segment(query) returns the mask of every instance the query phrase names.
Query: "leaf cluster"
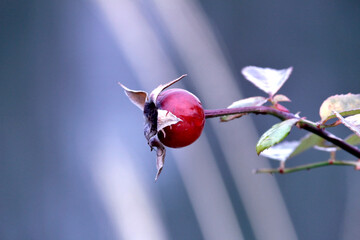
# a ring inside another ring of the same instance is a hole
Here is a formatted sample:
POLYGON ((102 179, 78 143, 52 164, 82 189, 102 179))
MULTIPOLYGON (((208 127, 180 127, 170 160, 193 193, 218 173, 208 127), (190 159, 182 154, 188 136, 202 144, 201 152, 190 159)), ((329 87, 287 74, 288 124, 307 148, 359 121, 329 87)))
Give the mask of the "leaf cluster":
MULTIPOLYGON (((283 141, 289 134, 293 126, 297 125, 306 124, 321 129, 338 126, 342 124, 349 128, 353 133, 343 140, 346 143, 354 146, 360 144, 360 94, 353 94, 349 93, 332 96, 326 99, 321 105, 319 109, 320 120, 317 122, 312 122, 303 118, 298 115, 294 115, 294 118, 288 119, 274 125, 261 136, 256 146, 256 150, 257 154, 273 159, 281 161, 280 168, 284 168, 285 161, 309 149, 313 148, 331 153, 330 160, 335 160, 335 153, 340 147, 330 143, 320 136, 313 133, 309 133, 301 139, 296 141, 283 141), (335 119, 335 123, 327 124, 330 119, 335 119)), ((242 73, 246 79, 263 91, 269 95, 267 97, 257 96, 239 100, 231 104, 227 109, 257 106, 261 106, 269 102, 272 108, 285 112, 291 112, 286 108, 278 103, 291 101, 287 96, 280 94, 276 94, 290 76, 293 69, 292 67, 285 69, 278 70, 269 68, 263 68, 252 66, 243 68, 242 73)), ((221 121, 226 122, 242 116, 248 113, 240 113, 238 114, 225 115, 221 117, 221 121)))

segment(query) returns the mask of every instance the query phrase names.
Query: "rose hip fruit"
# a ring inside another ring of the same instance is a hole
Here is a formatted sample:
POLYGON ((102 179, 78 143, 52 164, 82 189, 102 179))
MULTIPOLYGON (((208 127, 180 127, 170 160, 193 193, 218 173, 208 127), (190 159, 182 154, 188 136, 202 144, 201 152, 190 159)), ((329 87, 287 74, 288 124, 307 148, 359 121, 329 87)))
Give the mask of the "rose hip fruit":
POLYGON ((200 136, 204 126, 205 120, 204 110, 203 109, 200 100, 194 95, 186 90, 180 89, 171 89, 161 92, 157 98, 156 103, 157 107, 160 109, 169 111, 175 115, 182 120, 175 124, 164 128, 165 136, 162 131, 159 131, 158 135, 161 142, 166 146, 174 148, 178 148, 187 146, 196 141, 200 136))

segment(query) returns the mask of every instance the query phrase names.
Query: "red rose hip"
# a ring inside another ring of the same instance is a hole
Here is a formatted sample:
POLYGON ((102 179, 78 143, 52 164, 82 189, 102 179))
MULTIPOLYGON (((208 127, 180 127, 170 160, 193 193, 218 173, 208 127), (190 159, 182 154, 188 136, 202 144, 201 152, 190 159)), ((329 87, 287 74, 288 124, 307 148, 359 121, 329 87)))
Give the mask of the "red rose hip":
POLYGON ((165 136, 161 130, 158 134, 160 141, 166 146, 174 148, 178 148, 187 146, 196 141, 200 136, 204 126, 205 120, 204 110, 203 109, 200 100, 194 95, 186 90, 180 89, 171 89, 161 92, 157 98, 156 103, 157 107, 160 109, 169 111, 177 117, 181 119, 182 121, 172 125, 164 128, 165 136))

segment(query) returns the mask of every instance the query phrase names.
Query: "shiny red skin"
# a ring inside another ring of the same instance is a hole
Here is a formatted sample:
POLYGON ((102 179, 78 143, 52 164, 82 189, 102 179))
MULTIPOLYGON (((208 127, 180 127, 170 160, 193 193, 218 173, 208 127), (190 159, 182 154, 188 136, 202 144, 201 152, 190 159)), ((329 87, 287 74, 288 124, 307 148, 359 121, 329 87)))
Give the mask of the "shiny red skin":
POLYGON ((205 118, 204 111, 202 107, 201 103, 197 97, 184 89, 171 89, 161 92, 157 99, 157 103, 156 104, 159 109, 168 110, 182 120, 176 124, 164 128, 165 134, 165 138, 161 130, 158 134, 160 141, 166 146, 174 148, 179 148, 187 146, 191 144, 197 140, 201 134, 204 127, 205 122, 205 118))

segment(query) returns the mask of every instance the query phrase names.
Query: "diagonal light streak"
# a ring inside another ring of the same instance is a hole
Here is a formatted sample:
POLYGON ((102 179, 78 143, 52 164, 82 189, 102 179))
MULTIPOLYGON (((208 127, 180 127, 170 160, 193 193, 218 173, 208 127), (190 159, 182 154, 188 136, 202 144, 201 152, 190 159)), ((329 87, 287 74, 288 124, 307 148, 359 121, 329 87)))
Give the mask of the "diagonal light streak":
POLYGON ((121 147, 123 143, 119 142, 118 135, 113 133, 117 126, 112 126, 108 123, 103 130, 103 136, 100 141, 99 148, 95 150, 95 154, 92 169, 94 180, 102 198, 108 214, 119 237, 123 239, 141 240, 145 239, 162 240, 168 239, 166 228, 156 208, 156 206, 152 198, 146 190, 145 186, 136 170, 134 164, 134 160, 138 156, 131 155, 121 147))
MULTIPOLYGON (((211 30, 204 15, 195 1, 188 1, 174 0, 170 2, 159 0, 155 0, 158 12, 170 35, 172 40, 189 72, 189 76, 197 80, 193 82, 201 99, 205 99, 208 107, 215 108, 227 106, 232 102, 241 98, 241 94, 238 89, 233 76, 211 30)), ((251 173, 252 169, 257 168, 259 160, 254 158, 257 156, 249 151, 254 148, 256 141, 256 132, 252 123, 247 119, 230 123, 226 126, 214 126, 215 132, 218 137, 223 151, 250 219, 251 224, 257 239, 297 239, 295 231, 275 179, 270 176, 256 176, 251 173)), ((261 165, 266 167, 266 163, 262 160, 261 165)))
MULTIPOLYGON (((237 222, 235 214, 218 169, 215 166, 215 161, 212 156, 199 160, 194 168, 190 169, 192 165, 190 156, 196 154, 200 156, 204 153, 210 153, 211 150, 205 138, 196 143, 196 149, 192 148, 187 148, 176 151, 172 151, 187 190, 196 216, 203 234, 206 239, 243 239, 240 227, 237 222), (208 184, 207 179, 211 179, 214 184, 208 184)), ((140 13, 134 1, 96 0, 103 13, 121 49, 137 76, 141 84, 146 90, 150 90, 156 86, 170 79, 174 79, 178 75, 175 70, 170 59, 164 52, 159 42, 158 38, 152 30, 149 24, 140 13)))

